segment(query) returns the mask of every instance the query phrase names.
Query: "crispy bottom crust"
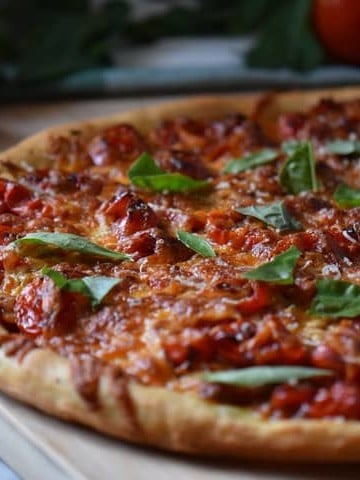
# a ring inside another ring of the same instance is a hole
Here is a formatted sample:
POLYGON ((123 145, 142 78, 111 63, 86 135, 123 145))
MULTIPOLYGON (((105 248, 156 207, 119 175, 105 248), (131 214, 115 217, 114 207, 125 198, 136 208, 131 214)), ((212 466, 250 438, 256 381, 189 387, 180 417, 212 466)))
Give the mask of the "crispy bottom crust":
MULTIPOLYGON (((248 410, 205 402, 191 393, 179 393, 163 388, 146 387, 133 383, 118 382, 115 390, 113 380, 107 370, 102 374, 99 385, 99 408, 94 409, 82 399, 73 383, 71 372, 70 361, 49 350, 37 349, 30 351, 21 361, 15 356, 6 356, 4 347, 0 347, 0 389, 10 395, 52 415, 84 424, 102 432, 133 442, 186 453, 223 456, 247 459, 265 459, 273 461, 296 461, 329 462, 358 461, 360 457, 360 422, 333 420, 262 420, 248 410)), ((165 117, 184 114, 193 117, 213 117, 236 111, 251 114, 255 112, 260 95, 232 95, 228 96, 194 98, 88 122, 66 125, 44 131, 22 142, 2 154, 2 160, 20 164, 25 160, 37 164, 48 161, 45 154, 49 135, 66 134, 73 130, 80 130, 85 136, 91 135, 98 129, 116 122, 129 122, 144 132, 165 117)), ((260 109, 257 113, 261 122, 266 128, 281 111, 306 109, 321 97, 331 97, 342 100, 360 97, 360 88, 296 92, 269 96, 260 102, 260 109)), ((3 175, 8 175, 7 168, 3 167, 3 175)))

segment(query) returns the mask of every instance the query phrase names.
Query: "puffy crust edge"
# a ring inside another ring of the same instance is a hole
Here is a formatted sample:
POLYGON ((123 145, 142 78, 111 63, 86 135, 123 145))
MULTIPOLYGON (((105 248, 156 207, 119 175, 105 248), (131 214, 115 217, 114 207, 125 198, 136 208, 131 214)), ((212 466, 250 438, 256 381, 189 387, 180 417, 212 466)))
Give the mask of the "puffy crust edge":
MULTIPOLYGON (((144 386, 121 379, 122 394, 115 394, 114 381, 106 369, 101 376, 99 386, 99 408, 93 409, 79 394, 72 379, 70 361, 47 349, 35 349, 26 354, 21 361, 15 356, 6 356, 4 346, 0 350, 0 388, 8 394, 52 415, 83 424, 116 437, 137 443, 160 447, 164 449, 195 454, 212 455, 249 459, 262 459, 281 461, 341 462, 346 461, 358 461, 360 457, 360 422, 333 420, 278 420, 264 421, 248 410, 205 402, 193 394, 176 392, 163 388, 144 386)), ((167 116, 183 114, 196 117, 220 115, 238 110, 249 114, 253 112, 260 97, 256 95, 232 95, 228 96, 192 98, 166 105, 156 106, 98 120, 61 126, 46 130, 20 143, 2 154, 3 160, 20 163, 25 157, 36 163, 44 154, 49 135, 65 134, 74 129, 79 129, 86 135, 92 135, 97 129, 116 122, 131 122, 141 130, 145 130, 167 116)), ((267 100, 268 104, 262 111, 263 119, 272 118, 278 112, 306 108, 323 96, 344 99, 360 97, 360 88, 346 89, 286 93, 277 95, 267 100)))

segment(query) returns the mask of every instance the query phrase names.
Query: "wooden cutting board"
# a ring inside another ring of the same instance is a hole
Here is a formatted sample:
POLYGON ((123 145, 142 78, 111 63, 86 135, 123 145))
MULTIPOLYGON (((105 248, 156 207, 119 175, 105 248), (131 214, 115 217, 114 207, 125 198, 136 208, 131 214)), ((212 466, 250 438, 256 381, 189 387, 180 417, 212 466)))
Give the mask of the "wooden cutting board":
MULTIPOLYGON (((0 395, 0 457, 5 461, 25 480, 63 480, 67 479, 84 480, 116 480, 120 479, 143 480, 280 480, 298 480, 302 479, 315 480, 335 479, 354 480, 360 478, 360 466, 318 466, 290 465, 280 466, 261 463, 253 464, 244 464, 219 461, 207 461, 168 454, 148 449, 131 446, 95 433, 78 426, 62 422, 38 412, 7 397, 0 395)), ((0 150, 4 149, 32 133, 55 124, 118 112, 158 101, 167 100, 163 97, 159 99, 138 98, 131 100, 74 101, 70 102, 31 104, 0 107, 0 150)))

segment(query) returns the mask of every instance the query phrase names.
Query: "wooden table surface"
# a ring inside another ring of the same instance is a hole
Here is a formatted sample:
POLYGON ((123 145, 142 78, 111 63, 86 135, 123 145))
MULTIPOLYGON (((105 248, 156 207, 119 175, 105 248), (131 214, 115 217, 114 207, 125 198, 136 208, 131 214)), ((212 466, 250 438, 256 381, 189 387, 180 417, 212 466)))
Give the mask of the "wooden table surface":
MULTIPOLYGON (((338 466, 270 465, 259 462, 255 464, 231 464, 227 462, 216 462, 202 461, 131 446, 95 433, 80 427, 62 422, 42 414, 7 397, 0 395, 0 457, 18 473, 24 480, 63 480, 67 479, 112 480, 124 479, 139 480, 275 480, 295 480, 306 479, 311 480, 340 479, 348 480, 360 478, 360 466, 338 466)), ((121 100, 98 100, 4 106, 0 107, 0 150, 3 150, 30 134, 55 124, 109 114, 167 99, 163 98, 141 98, 121 100)))

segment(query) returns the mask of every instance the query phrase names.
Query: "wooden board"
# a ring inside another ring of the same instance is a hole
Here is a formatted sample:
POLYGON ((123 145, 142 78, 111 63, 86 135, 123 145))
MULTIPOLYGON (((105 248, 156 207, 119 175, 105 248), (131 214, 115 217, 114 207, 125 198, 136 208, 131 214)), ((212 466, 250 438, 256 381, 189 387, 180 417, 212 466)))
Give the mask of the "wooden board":
MULTIPOLYGON (((339 479, 354 480, 360 478, 360 466, 322 466, 251 464, 240 464, 218 461, 212 462, 172 455, 148 449, 134 447, 92 432, 80 427, 62 422, 42 414, 9 398, 0 395, 0 457, 19 473, 24 480, 63 480, 71 478, 77 480, 119 479, 144 480, 154 479, 159 480, 294 480, 306 479, 311 480, 339 479)), ((0 151, 28 135, 53 124, 108 114, 166 99, 162 99, 111 100, 32 104, 1 107, 0 112, 0 151)))

